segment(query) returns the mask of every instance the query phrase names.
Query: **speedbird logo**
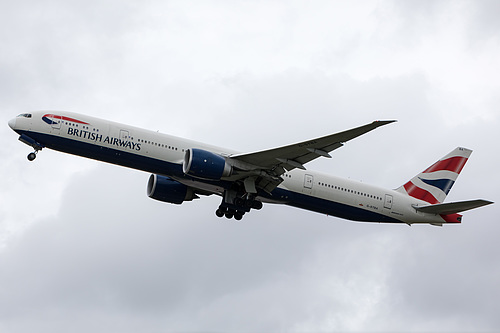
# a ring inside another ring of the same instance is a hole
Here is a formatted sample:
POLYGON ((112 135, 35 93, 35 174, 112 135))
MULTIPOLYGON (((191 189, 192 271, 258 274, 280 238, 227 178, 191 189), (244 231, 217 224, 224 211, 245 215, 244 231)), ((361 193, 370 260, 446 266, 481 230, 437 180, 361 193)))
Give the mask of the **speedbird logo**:
POLYGON ((89 125, 88 123, 72 118, 64 116, 62 116, 51 114, 45 114, 42 118, 43 121, 50 125, 57 124, 61 121, 75 122, 74 123, 89 125))

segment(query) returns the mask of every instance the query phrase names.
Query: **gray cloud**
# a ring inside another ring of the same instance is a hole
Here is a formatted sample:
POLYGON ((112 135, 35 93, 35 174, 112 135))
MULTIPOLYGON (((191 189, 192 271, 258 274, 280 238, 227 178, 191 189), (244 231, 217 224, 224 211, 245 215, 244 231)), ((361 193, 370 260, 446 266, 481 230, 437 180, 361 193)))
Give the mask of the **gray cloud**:
POLYGON ((219 220, 213 213, 219 198, 207 198, 181 206, 157 203, 144 196, 146 175, 111 166, 103 166, 93 171, 79 175, 69 183, 57 217, 40 221, 1 254, 1 323, 18 331, 27 331, 38 325, 51 329, 65 329, 74 322, 79 324, 73 330, 80 331, 105 327, 133 332, 139 326, 154 332, 161 328, 177 330, 239 330, 242 326, 254 330, 366 330, 379 329, 424 330, 445 327, 450 330, 471 329, 491 330, 498 326, 495 312, 498 289, 488 289, 483 286, 495 286, 498 277, 496 240, 491 230, 493 223, 477 227, 478 221, 447 229, 351 223, 289 208, 268 206, 239 223, 219 220), (95 182, 104 179, 105 188, 95 182), (481 247, 477 246, 475 239, 481 239, 481 247), (123 179, 128 179, 127 186, 123 188, 123 179))

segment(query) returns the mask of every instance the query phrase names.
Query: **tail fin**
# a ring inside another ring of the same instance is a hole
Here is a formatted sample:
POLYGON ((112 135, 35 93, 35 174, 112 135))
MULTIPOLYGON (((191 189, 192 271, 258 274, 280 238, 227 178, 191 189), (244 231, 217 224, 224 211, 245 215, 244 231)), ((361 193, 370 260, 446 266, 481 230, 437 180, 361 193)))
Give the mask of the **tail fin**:
POLYGON ((427 202, 431 204, 435 204, 442 203, 451 189, 457 178, 472 152, 473 151, 465 148, 458 147, 428 168, 397 189, 395 190, 413 197, 427 202))

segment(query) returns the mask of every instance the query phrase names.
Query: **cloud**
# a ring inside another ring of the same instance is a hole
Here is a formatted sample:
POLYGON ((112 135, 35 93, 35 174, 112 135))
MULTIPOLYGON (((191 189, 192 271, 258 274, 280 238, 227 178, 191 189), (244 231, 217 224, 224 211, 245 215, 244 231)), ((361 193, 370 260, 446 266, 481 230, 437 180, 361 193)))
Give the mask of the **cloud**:
MULTIPOLYGON (((24 318, 30 318, 36 322, 43 317, 54 323, 68 316, 77 322, 87 317, 89 324, 103 312, 112 314, 105 322, 111 326, 117 315, 121 320, 142 321, 156 313, 161 318, 175 317, 179 311, 183 320, 179 325, 199 330, 211 324, 212 329, 238 327, 240 321, 226 323, 224 312, 228 303, 235 303, 235 310, 244 307, 256 311, 263 306, 265 312, 279 307, 282 300, 290 297, 288 288, 282 287, 272 298, 270 309, 266 308, 268 291, 280 285, 282 279, 294 281, 295 271, 301 275, 308 255, 314 248, 314 244, 325 237, 319 231, 328 227, 326 223, 310 226, 305 232, 301 226, 303 218, 280 220, 276 212, 263 220, 256 214, 243 223, 234 223, 216 218, 213 204, 206 212, 207 203, 199 202, 195 211, 192 204, 178 207, 150 201, 138 191, 139 177, 129 177, 128 187, 131 191, 115 191, 123 185, 122 179, 132 172, 125 170, 116 171, 109 166, 75 178, 68 186, 61 209, 56 218, 41 221, 1 255, 6 274, 2 275, 3 322, 9 324, 22 309, 24 318), (98 189, 95 179, 108 179, 106 190, 98 189), (130 203, 137 201, 139 209, 130 203), (216 316, 206 316, 207 312, 216 316)), ((253 317, 252 312, 246 312, 239 317, 250 326, 253 317)), ((269 314, 262 325, 254 328, 264 328, 273 322, 273 316, 269 314)), ((307 293, 308 286, 304 286, 298 294, 307 293)), ((285 308, 284 315, 290 310, 285 308)))
POLYGON ((148 199, 143 192, 147 178, 144 174, 104 164, 95 170, 78 175, 67 185, 61 207, 56 217, 39 221, 0 255, 3 272, 0 281, 2 324, 17 331, 28 331, 39 325, 47 330, 64 329, 76 322, 75 332, 106 328, 132 331, 140 327, 153 332, 161 329, 182 330, 286 330, 301 331, 308 330, 435 329, 445 327, 452 330, 463 328, 488 330, 498 326, 494 312, 498 290, 486 290, 483 285, 495 285, 499 272, 495 264, 496 242, 487 225, 481 228, 472 223, 445 230, 428 227, 411 227, 347 222, 290 208, 267 205, 264 210, 247 215, 242 223, 218 219, 213 213, 219 198, 206 198, 180 206, 159 203, 148 199), (482 239, 483 247, 477 248, 471 239, 482 239))

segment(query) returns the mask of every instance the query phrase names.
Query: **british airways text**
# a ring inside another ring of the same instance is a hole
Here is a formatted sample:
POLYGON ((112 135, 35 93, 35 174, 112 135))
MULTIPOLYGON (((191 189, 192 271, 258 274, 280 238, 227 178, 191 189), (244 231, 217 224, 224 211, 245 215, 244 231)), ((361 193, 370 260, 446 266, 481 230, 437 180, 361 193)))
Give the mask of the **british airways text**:
POLYGON ((103 136, 94 132, 72 128, 68 128, 67 134, 78 137, 97 142, 108 143, 106 144, 132 149, 132 150, 141 151, 141 144, 113 137, 107 136, 104 139, 103 136))

